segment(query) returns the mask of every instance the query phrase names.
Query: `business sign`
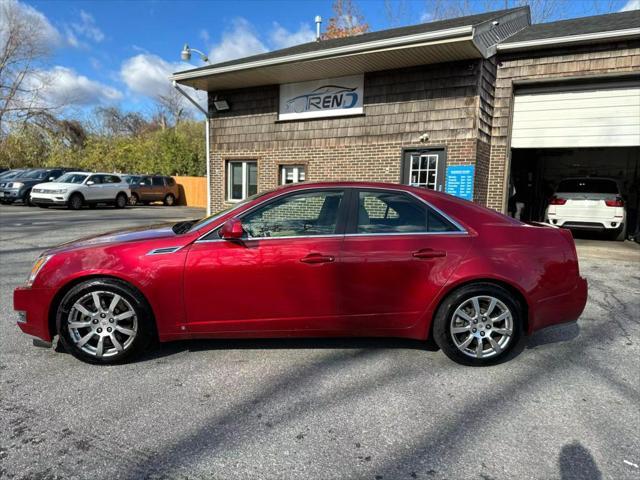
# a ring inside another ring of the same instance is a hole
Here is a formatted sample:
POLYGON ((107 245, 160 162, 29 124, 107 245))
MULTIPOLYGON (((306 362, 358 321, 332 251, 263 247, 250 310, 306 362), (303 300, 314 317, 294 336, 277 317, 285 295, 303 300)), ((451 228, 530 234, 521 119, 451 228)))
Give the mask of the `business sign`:
POLYGON ((474 166, 468 165, 462 166, 448 166, 446 170, 446 193, 471 201, 473 200, 474 174, 474 166))
POLYGON ((279 120, 290 120, 312 118, 341 116, 359 114, 363 113, 363 94, 364 74, 344 77, 280 85, 279 120))

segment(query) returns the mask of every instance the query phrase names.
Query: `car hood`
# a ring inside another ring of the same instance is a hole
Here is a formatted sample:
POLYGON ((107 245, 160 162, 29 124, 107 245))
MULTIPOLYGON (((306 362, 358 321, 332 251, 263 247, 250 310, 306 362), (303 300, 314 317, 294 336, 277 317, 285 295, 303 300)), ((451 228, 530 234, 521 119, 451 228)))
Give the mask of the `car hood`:
POLYGON ((36 187, 54 190, 56 189, 71 188, 80 186, 81 184, 76 183, 56 182, 41 182, 34 186, 36 187))
POLYGON ((97 235, 85 237, 56 246, 44 252, 43 255, 49 255, 66 251, 98 246, 104 246, 129 242, 178 237, 185 237, 175 233, 172 229, 173 223, 164 223, 155 225, 142 227, 137 227, 113 231, 97 235))

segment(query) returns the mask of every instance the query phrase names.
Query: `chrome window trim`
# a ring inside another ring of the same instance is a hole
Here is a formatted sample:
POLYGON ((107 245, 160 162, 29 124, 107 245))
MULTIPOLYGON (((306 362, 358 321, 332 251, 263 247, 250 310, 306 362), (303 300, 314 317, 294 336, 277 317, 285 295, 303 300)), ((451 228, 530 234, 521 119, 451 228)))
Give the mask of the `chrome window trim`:
MULTIPOLYGON (((269 240, 311 238, 348 237, 379 236, 396 236, 419 235, 469 235, 468 231, 463 227, 454 219, 413 192, 401 189, 390 187, 367 186, 367 187, 350 186, 338 187, 314 187, 312 184, 295 190, 297 192, 316 189, 369 190, 383 190, 409 194, 432 209, 443 217, 458 229, 458 231, 446 232, 408 232, 404 233, 400 232, 382 233, 361 233, 341 234, 271 237, 259 237, 247 239, 248 240, 269 240)), ((219 225, 196 239, 194 243, 209 243, 223 241, 228 241, 221 238, 208 240, 203 238, 217 231, 223 225, 219 225)), ((264 203, 274 200, 284 195, 290 194, 291 192, 285 191, 280 194, 263 201, 241 213, 243 216, 258 208, 264 203)), ((232 212, 227 212, 210 221, 212 222, 221 217, 232 212)))

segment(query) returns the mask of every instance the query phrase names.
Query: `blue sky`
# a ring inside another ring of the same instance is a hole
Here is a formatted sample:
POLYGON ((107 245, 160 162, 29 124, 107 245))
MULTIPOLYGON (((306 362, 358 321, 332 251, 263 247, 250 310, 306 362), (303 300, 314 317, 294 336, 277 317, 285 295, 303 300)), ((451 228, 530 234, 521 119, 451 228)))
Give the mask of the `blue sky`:
MULTIPOLYGON (((171 71, 190 67, 180 63, 179 54, 185 42, 206 52, 214 62, 280 48, 314 39, 313 17, 319 14, 326 20, 331 16, 331 0, 145 1, 34 1, 0 0, 12 2, 43 21, 54 52, 45 69, 55 74, 54 88, 61 92, 76 92, 72 100, 85 110, 99 104, 116 104, 128 109, 151 113, 152 103, 148 98, 162 93, 168 86, 167 76, 171 71)), ((388 2, 397 18, 389 18, 387 5, 384 0, 354 0, 372 30, 429 21, 438 5, 450 6, 454 0, 393 0, 388 2)), ((640 0, 557 0, 559 7, 550 19, 574 17, 640 7, 640 0)), ((473 11, 481 11, 487 0, 469 0, 473 11)), ((495 0, 500 9, 505 0, 495 0)), ((193 65, 199 65, 194 56, 193 65)))

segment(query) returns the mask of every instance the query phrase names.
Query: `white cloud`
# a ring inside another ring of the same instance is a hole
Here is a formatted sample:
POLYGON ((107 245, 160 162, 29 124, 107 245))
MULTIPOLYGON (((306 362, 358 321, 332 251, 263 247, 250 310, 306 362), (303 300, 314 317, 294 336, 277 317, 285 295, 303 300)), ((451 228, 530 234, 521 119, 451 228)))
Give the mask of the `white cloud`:
POLYGON ((26 80, 29 88, 37 91, 35 103, 55 108, 75 106, 85 106, 118 102, 123 96, 119 90, 79 74, 69 68, 61 66, 56 66, 49 70, 39 71, 26 80))
POLYGON ((635 10, 640 10, 640 0, 628 0, 626 4, 621 8, 620 12, 630 11, 635 10))
POLYGON ((80 22, 73 22, 71 25, 76 34, 80 35, 94 42, 99 43, 103 41, 105 37, 104 33, 98 28, 92 15, 82 10, 80 12, 80 22))
POLYGON ((267 47, 261 41, 252 25, 245 18, 235 18, 232 23, 232 28, 223 32, 221 41, 210 50, 209 58, 211 63, 216 63, 261 53, 268 51, 267 47))
MULTIPOLYGON (((152 98, 156 98, 162 95, 167 95, 173 88, 169 77, 172 73, 190 68, 194 66, 178 62, 169 62, 156 55, 145 53, 141 53, 130 58, 124 61, 121 67, 120 74, 122 80, 127 86, 130 92, 152 98)), ((206 106, 206 93, 189 89, 191 95, 199 101, 201 105, 206 106)))
MULTIPOLYGON (((44 14, 30 6, 15 0, 0 0, 0 15, 16 17, 17 21, 21 22, 26 26, 28 31, 35 39, 37 44, 45 45, 51 48, 59 46, 61 43, 62 37, 59 32, 49 21, 44 14)), ((6 27, 10 22, 1 21, 0 24, 0 40, 1 42, 8 33, 6 27)))
POLYGON ((286 48, 295 45, 311 42, 315 40, 315 33, 308 23, 302 23, 297 31, 292 33, 287 30, 276 22, 273 23, 273 29, 270 33, 269 40, 270 38, 270 43, 275 49, 286 48))

